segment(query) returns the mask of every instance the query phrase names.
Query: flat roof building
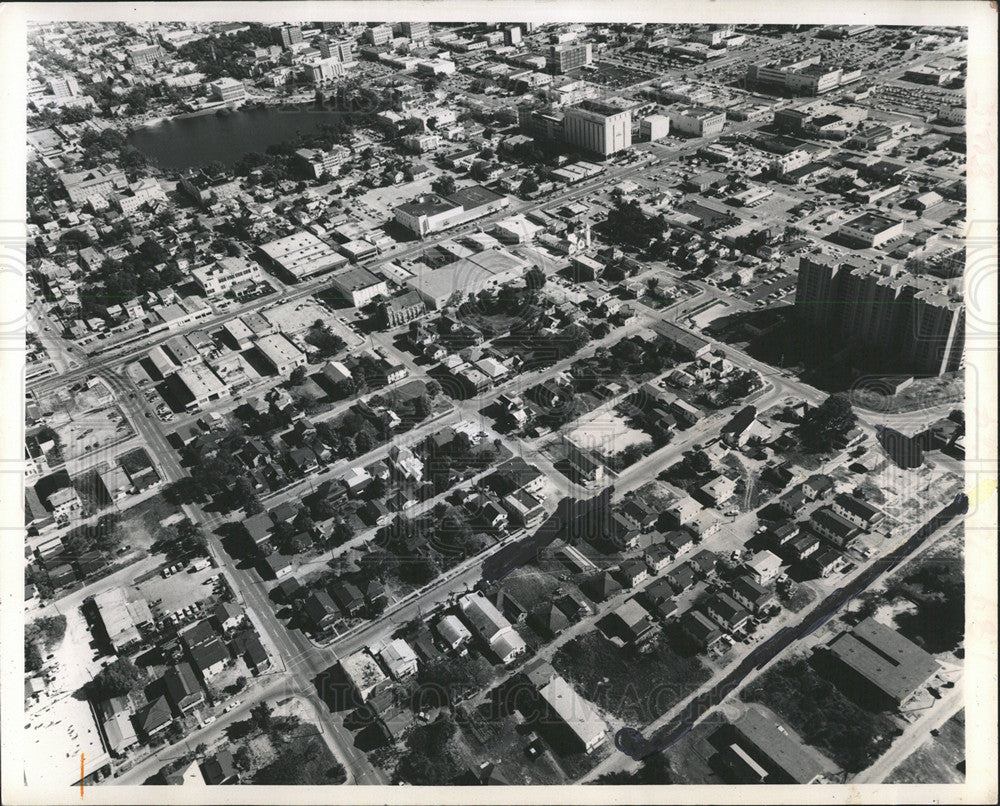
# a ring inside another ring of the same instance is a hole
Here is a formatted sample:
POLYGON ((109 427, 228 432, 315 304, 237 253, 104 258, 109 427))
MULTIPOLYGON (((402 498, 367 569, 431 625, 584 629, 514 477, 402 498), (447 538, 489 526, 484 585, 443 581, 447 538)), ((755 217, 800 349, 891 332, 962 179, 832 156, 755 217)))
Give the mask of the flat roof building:
POLYGON ((632 144, 632 124, 631 111, 609 103, 590 100, 585 100, 579 104, 565 109, 563 121, 563 135, 566 143, 604 157, 630 148, 632 144))
POLYGON ((283 334, 272 334, 256 339, 255 346, 266 361, 275 371, 279 375, 286 375, 297 367, 306 365, 307 361, 306 355, 283 334))
POLYGON ((352 267, 338 272, 331 277, 331 283, 337 292, 344 298, 350 300, 354 307, 362 307, 368 304, 380 296, 388 296, 388 288, 385 280, 378 277, 368 270, 362 267, 352 267))
POLYGON ((348 259, 333 248, 311 233, 304 230, 260 246, 260 251, 266 258, 270 266, 286 279, 294 283, 343 266, 348 263, 348 259))
POLYGON ((849 631, 840 634, 828 646, 831 656, 858 681, 879 699, 887 700, 894 705, 900 705, 938 671, 939 665, 933 656, 889 627, 869 617, 849 631))

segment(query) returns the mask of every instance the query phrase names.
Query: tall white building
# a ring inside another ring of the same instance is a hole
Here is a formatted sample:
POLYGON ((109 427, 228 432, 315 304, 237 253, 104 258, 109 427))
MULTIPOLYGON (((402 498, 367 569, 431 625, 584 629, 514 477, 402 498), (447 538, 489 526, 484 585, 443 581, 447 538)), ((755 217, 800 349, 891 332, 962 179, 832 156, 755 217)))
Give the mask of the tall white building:
POLYGON ((630 148, 632 144, 632 135, 631 112, 609 104, 589 100, 565 109, 563 124, 565 141, 570 144, 605 157, 630 148))

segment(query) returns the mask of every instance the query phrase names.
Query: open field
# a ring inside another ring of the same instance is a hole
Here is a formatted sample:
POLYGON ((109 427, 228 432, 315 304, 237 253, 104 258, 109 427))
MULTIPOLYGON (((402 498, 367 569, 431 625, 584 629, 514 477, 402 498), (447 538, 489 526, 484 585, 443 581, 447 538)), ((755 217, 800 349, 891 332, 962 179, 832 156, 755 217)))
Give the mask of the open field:
POLYGON ((930 737, 885 779, 886 784, 964 783, 965 737, 965 714, 962 710, 941 726, 938 737, 930 737))

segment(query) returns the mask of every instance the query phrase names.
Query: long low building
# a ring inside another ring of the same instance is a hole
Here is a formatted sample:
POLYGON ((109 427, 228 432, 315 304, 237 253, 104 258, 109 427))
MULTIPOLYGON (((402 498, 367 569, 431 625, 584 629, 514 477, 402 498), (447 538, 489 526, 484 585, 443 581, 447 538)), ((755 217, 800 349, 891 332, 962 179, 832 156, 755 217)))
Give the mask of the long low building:
POLYGON ((876 699, 898 705, 905 701, 939 670, 939 665, 933 656, 891 628, 869 617, 847 632, 841 633, 827 646, 830 654, 850 676, 848 680, 860 684, 861 689, 875 695, 876 699))
POLYGON ((460 301, 487 288, 496 288, 518 279, 523 276, 528 266, 527 262, 506 250, 488 250, 456 261, 441 268, 425 272, 406 280, 406 284, 417 293, 430 310, 439 310, 453 300, 460 301))
POLYGON ((310 232, 301 231, 260 246, 259 250, 270 267, 283 278, 291 282, 296 282, 342 267, 348 263, 348 258, 310 232))
POLYGON ((608 727, 595 708, 578 694, 570 684, 556 673, 538 692, 550 711, 571 731, 587 753, 591 753, 605 741, 608 727))
POLYGON ((479 185, 474 185, 462 189, 447 197, 442 197, 436 194, 425 194, 412 201, 400 205, 394 208, 394 216, 397 222, 420 237, 452 227, 504 208, 509 204, 509 198, 495 193, 479 185))

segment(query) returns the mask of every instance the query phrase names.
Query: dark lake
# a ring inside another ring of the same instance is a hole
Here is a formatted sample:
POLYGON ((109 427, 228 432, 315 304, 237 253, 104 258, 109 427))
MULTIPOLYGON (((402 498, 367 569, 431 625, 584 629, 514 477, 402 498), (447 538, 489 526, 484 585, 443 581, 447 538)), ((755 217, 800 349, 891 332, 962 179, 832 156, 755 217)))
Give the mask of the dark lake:
POLYGON ((331 111, 290 108, 269 107, 260 109, 228 111, 221 115, 214 112, 170 119, 137 129, 128 138, 128 142, 144 153, 154 163, 166 170, 182 170, 215 161, 231 166, 247 153, 265 151, 268 146, 296 138, 296 134, 317 132, 321 124, 333 122, 339 113, 331 111))

